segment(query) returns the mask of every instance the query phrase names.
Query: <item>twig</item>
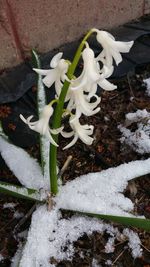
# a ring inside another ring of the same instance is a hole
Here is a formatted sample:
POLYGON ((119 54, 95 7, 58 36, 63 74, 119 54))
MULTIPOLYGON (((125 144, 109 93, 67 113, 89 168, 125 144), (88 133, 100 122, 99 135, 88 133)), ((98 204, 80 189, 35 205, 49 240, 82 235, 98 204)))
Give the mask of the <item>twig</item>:
POLYGON ((114 245, 116 247, 120 245, 121 245, 127 241, 127 240, 128 239, 124 240, 114 245))
POLYGON ((134 97, 135 99, 135 96, 133 92, 130 80, 129 74, 127 74, 127 78, 128 84, 133 98, 134 97))
POLYGON ((150 250, 142 244, 141 245, 146 251, 150 253, 150 250))
POLYGON ((61 177, 65 171, 68 167, 73 157, 71 156, 73 155, 69 155, 63 166, 60 171, 58 175, 58 177, 61 177))
POLYGON ((117 257, 113 262, 112 265, 114 265, 123 254, 125 252, 125 248, 117 257))
POLYGON ((15 227, 14 229, 14 233, 16 233, 21 226, 22 225, 24 224, 27 219, 31 216, 36 207, 36 202, 31 208, 25 215, 18 223, 15 227))

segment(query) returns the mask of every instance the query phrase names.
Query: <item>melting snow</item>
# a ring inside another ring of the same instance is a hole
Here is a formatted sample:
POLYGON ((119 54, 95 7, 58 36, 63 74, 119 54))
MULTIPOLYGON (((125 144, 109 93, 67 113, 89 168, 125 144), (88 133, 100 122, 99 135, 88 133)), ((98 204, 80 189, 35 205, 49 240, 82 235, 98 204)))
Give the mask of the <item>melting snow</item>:
POLYGON ((119 125, 118 127, 122 134, 121 140, 120 138, 121 143, 124 143, 130 146, 135 151, 139 153, 139 154, 150 153, 150 113, 148 112, 144 109, 145 110, 138 110, 138 111, 134 113, 130 113, 126 114, 126 117, 125 126, 119 125), (133 123, 137 123, 137 129, 134 131, 129 130, 131 129, 126 128, 132 124, 133 123))
MULTIPOLYGON (((40 206, 33 215, 32 219, 31 226, 26 244, 23 252, 23 256, 20 263, 20 267, 51 267, 56 265, 50 263, 50 258, 53 257, 58 261, 66 259, 67 260, 71 260, 74 254, 73 242, 86 233, 89 235, 96 231, 100 233, 106 232, 114 234, 113 240, 115 240, 115 235, 122 237, 122 234, 114 227, 109 224, 107 224, 100 220, 87 217, 78 216, 74 216, 70 219, 62 219, 58 210, 56 208, 50 212, 47 211, 46 206, 40 206)), ((127 229, 123 234, 128 237, 131 232, 131 238, 129 238, 129 246, 132 252, 133 257, 141 256, 140 241, 137 234, 127 229)))
POLYGON ((129 125, 135 122, 141 122, 142 120, 146 120, 150 119, 150 113, 146 111, 148 110, 144 109, 142 110, 138 110, 135 112, 126 114, 125 118, 126 117, 125 125, 126 124, 128 124, 129 125))
POLYGON ((23 212, 15 211, 14 216, 13 214, 13 218, 18 219, 22 218, 24 215, 24 213, 23 212))
POLYGON ((1 253, 0 255, 0 261, 1 263, 4 259, 3 255, 1 253))
POLYGON ((123 233, 127 238, 128 236, 129 242, 128 244, 129 246, 132 251, 132 256, 135 258, 142 256, 142 251, 141 246, 140 248, 141 243, 137 234, 136 234, 132 231, 126 228, 126 229, 123 230, 123 233))
POLYGON ((146 92, 149 97, 150 95, 150 78, 143 80, 147 87, 147 88, 146 92))
POLYGON ((68 183, 62 188, 60 193, 55 199, 56 203, 55 207, 51 212, 47 211, 46 205, 39 206, 33 215, 31 225, 21 261, 20 267, 51 267, 56 265, 50 263, 50 258, 53 257, 58 261, 66 259, 71 260, 74 254, 73 242, 86 233, 89 235, 94 231, 101 233, 105 231, 109 234, 110 238, 109 238, 105 248, 107 252, 113 251, 115 238, 126 236, 129 240, 129 247, 134 258, 141 255, 140 240, 137 234, 128 229, 124 229, 123 233, 120 233, 118 229, 109 224, 107 224, 100 220, 93 218, 78 216, 74 215, 71 219, 67 219, 61 218, 61 213, 59 212, 59 208, 71 209, 78 210, 108 214, 130 215, 129 211, 133 208, 133 203, 121 193, 127 185, 127 182, 132 179, 146 174, 150 172, 150 159, 145 160, 136 161, 121 165, 115 168, 111 168, 101 172, 84 175, 68 183))
POLYGON ((12 202, 10 203, 4 203, 3 208, 4 209, 8 208, 9 209, 14 209, 15 208, 17 204, 12 202))
POLYGON ((123 164, 117 167, 108 169, 100 172, 94 173, 90 173, 86 175, 81 176, 63 186, 60 192, 56 198, 57 205, 61 208, 80 211, 86 212, 97 213, 109 214, 127 216, 132 216, 129 212, 133 209, 133 205, 132 201, 124 196, 121 192, 126 188, 128 181, 132 179, 146 174, 150 172, 150 159, 147 160, 135 161, 128 163, 123 164))
POLYGON ((92 263, 92 267, 102 267, 99 263, 98 265, 98 261, 95 259, 93 259, 92 263))

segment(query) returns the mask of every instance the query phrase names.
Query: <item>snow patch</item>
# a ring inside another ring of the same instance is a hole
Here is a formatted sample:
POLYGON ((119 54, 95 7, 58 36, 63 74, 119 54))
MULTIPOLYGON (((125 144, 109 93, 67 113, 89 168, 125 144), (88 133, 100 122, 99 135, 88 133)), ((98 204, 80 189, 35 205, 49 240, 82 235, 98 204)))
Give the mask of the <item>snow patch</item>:
MULTIPOLYGON (((53 256, 57 261, 66 260, 71 260, 74 254, 74 249, 73 242, 85 234, 90 235, 95 231, 101 233, 105 232, 113 234, 112 244, 117 236, 121 238, 123 234, 129 238, 129 246, 131 250, 134 257, 137 257, 141 255, 140 241, 138 235, 127 229, 122 235, 118 230, 118 229, 100 220, 93 218, 78 216, 74 215, 71 219, 65 219, 61 218, 60 212, 55 207, 51 212, 47 211, 46 206, 44 205, 38 208, 33 215, 30 229, 24 251, 23 252, 23 256, 20 263, 20 267, 51 267, 56 265, 50 263, 50 260, 53 256), (131 238, 129 237, 131 232, 131 238)), ((97 266, 94 262, 92 266, 97 266)), ((111 243, 109 238, 108 244, 111 243)), ((106 252, 110 253, 110 250, 106 252)))
POLYGON ((0 255, 0 262, 1 262, 5 259, 3 255, 1 253, 0 255))
POLYGON ((147 89, 146 87, 146 92, 149 97, 150 95, 150 78, 146 79, 143 80, 146 85, 147 89))
POLYGON ((135 151, 140 154, 150 153, 150 113, 148 112, 144 109, 145 110, 138 110, 135 112, 126 114, 125 126, 121 125, 118 126, 118 128, 122 134, 122 136, 120 139, 121 143, 124 143, 128 145, 135 151), (131 130, 127 128, 127 127, 131 125, 133 123, 137 123, 137 129, 134 131, 131 130))
POLYGON ((105 250, 108 253, 113 252, 115 239, 119 240, 125 237, 129 239, 128 245, 134 258, 141 256, 140 240, 137 234, 128 229, 124 229, 123 233, 119 233, 119 229, 98 219, 85 216, 75 215, 69 219, 62 218, 59 209, 61 208, 78 210, 108 214, 112 214, 134 216, 129 213, 133 207, 133 203, 129 199, 124 197, 121 193, 127 185, 127 182, 132 179, 146 174, 150 172, 150 159, 147 160, 135 161, 97 173, 93 173, 81 176, 63 186, 60 193, 54 200, 56 203, 55 207, 51 212, 47 211, 46 205, 39 206, 32 216, 32 220, 26 244, 24 249, 22 258, 20 263, 20 267, 54 267, 54 264, 50 263, 50 259, 54 257, 57 261, 66 260, 71 260, 74 254, 74 249, 73 242, 85 234, 90 235, 95 231, 102 233, 106 232, 109 236, 108 242, 106 243, 105 250))
POLYGON ((96 259, 93 259, 92 263, 92 267, 102 267, 102 265, 100 265, 96 259))
POLYGON ((128 236, 129 242, 128 244, 130 249, 131 249, 133 258, 141 257, 142 255, 141 243, 139 238, 137 234, 130 230, 126 228, 126 229, 123 230, 123 233, 127 238, 128 236))
POLYGON ((13 214, 13 218, 18 219, 22 218, 24 215, 24 213, 23 212, 15 211, 14 216, 13 214))
POLYGON ((126 163, 114 168, 110 168, 96 173, 90 173, 86 175, 81 176, 63 186, 55 200, 59 208, 78 211, 95 213, 128 216, 134 216, 129 213, 133 208, 133 204, 131 200, 123 195, 121 192, 127 187, 128 181, 132 179, 146 174, 150 172, 150 159, 146 159, 148 160, 135 161, 128 163, 126 163))
POLYGON ((10 209, 14 209, 17 205, 18 204, 12 202, 10 203, 4 203, 3 208, 4 209, 8 209, 6 208, 10 209))
POLYGON ((19 267, 19 263, 22 256, 22 253, 23 247, 21 243, 19 243, 18 248, 14 256, 11 260, 11 266, 9 267, 19 267))

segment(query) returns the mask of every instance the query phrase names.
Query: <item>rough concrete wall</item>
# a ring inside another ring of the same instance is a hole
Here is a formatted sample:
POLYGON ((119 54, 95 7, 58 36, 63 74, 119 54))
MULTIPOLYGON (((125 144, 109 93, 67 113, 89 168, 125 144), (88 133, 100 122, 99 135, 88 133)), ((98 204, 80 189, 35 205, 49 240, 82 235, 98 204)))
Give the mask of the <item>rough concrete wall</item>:
POLYGON ((144 14, 150 14, 150 0, 145 0, 144 3, 144 14))
POLYGON ((108 29, 112 27, 120 25, 124 23, 140 17, 146 12, 146 0, 31 0, 0 0, 0 69, 14 66, 23 61, 29 54, 31 48, 35 48, 40 52, 46 52, 65 43, 70 42, 78 38, 89 29, 93 27, 104 29, 108 29))

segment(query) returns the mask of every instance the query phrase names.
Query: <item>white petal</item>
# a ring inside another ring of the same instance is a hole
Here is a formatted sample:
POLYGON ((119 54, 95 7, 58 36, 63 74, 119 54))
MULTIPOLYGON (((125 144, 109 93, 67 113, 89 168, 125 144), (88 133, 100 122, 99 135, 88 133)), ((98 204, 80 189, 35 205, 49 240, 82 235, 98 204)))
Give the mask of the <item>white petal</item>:
POLYGON ((69 138, 73 136, 74 135, 74 131, 68 132, 66 132, 62 131, 61 134, 64 138, 69 138))
POLYGON ((26 124, 27 124, 27 122, 23 115, 21 113, 19 116, 22 121, 26 124))
POLYGON ((86 130, 87 133, 88 131, 88 135, 89 135, 93 134, 94 126, 93 125, 89 125, 85 124, 87 125, 82 125, 82 128, 86 130))
POLYGON ((111 76, 114 70, 114 69, 113 65, 108 67, 105 65, 104 64, 102 71, 101 77, 107 78, 111 76))
POLYGON ((61 90, 63 86, 62 81, 61 83, 60 79, 56 79, 55 84, 55 89, 58 97, 59 95, 60 97, 61 90))
POLYGON ((50 63, 50 67, 52 68, 56 68, 59 62, 62 57, 63 53, 61 52, 60 52, 56 54, 52 59, 50 63))
POLYGON ((26 122, 27 124, 32 123, 33 124, 37 122, 30 122, 33 117, 33 115, 29 116, 26 120, 26 122))
POLYGON ((79 79, 78 82, 79 80, 78 84, 77 83, 77 80, 73 80, 71 86, 70 85, 70 90, 79 90, 85 86, 87 82, 87 77, 85 74, 81 80, 79 76, 78 79, 79 79), (73 84, 77 84, 78 85, 75 85, 73 84))
POLYGON ((98 61, 101 61, 103 64, 105 60, 104 61, 105 53, 104 48, 101 53, 95 58, 97 62, 98 61))
POLYGON ((28 125, 30 129, 35 131, 41 134, 44 134, 46 132, 43 132, 43 124, 42 126, 41 122, 37 121, 38 122, 30 123, 28 125))
POLYGON ((51 133, 55 135, 61 133, 64 127, 63 126, 56 129, 49 129, 51 133))
POLYGON ((54 141, 49 131, 50 130, 47 130, 46 135, 49 140, 50 140, 50 144, 51 142, 54 146, 58 147, 57 143, 54 141))
POLYGON ((57 77, 57 71, 54 69, 50 70, 49 69, 49 73, 43 80, 43 82, 49 89, 55 81, 57 77))
POLYGON ((91 103, 90 102, 90 106, 92 107, 92 109, 96 108, 96 106, 100 103, 101 99, 101 97, 96 96, 98 95, 94 95, 92 96, 96 98, 96 101, 91 103))
POLYGON ((72 110, 74 107, 74 102, 72 98, 71 97, 68 103, 66 108, 67 110, 72 111, 72 110))
POLYGON ((61 76, 62 80, 62 81, 66 81, 65 80, 69 82, 71 82, 71 80, 66 76, 68 75, 64 74, 61 76))
MULTIPOLYGON (((93 84, 93 86, 91 88, 91 90, 88 90, 89 94, 87 96, 87 100, 90 101, 90 99, 94 96, 95 96, 97 89, 97 83, 93 84)), ((88 91, 86 91, 86 92, 87 92, 88 91)))
POLYGON ((22 114, 19 115, 21 116, 19 116, 22 121, 26 124, 29 124, 31 119, 33 118, 33 115, 29 116, 26 120, 22 114))
POLYGON ((41 75, 45 75, 44 76, 48 75, 51 70, 47 69, 49 70, 42 69, 38 69, 34 68, 32 69, 37 73, 41 75))
POLYGON ((63 148, 63 150, 67 149, 74 145, 78 139, 78 135, 76 133, 73 139, 68 145, 63 148))
POLYGON ((117 86, 111 83, 105 79, 103 79, 98 82, 99 86, 105 90, 110 91, 111 91, 117 88, 117 86))
POLYGON ((87 145, 91 145, 94 139, 86 134, 85 135, 82 131, 82 134, 81 132, 79 136, 81 140, 81 141, 87 145))
POLYGON ((121 52, 119 52, 114 49, 110 49, 112 57, 113 57, 116 63, 117 66, 122 60, 122 57, 120 53, 121 52))
POLYGON ((106 34, 107 36, 108 34, 108 38, 109 37, 113 40, 115 41, 115 39, 113 35, 108 32, 104 31, 106 34))
POLYGON ((134 41, 126 42, 121 42, 117 41, 116 40, 115 45, 117 48, 121 53, 125 53, 129 52, 129 51, 133 45, 134 43, 134 41))

